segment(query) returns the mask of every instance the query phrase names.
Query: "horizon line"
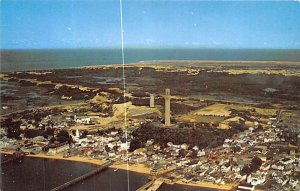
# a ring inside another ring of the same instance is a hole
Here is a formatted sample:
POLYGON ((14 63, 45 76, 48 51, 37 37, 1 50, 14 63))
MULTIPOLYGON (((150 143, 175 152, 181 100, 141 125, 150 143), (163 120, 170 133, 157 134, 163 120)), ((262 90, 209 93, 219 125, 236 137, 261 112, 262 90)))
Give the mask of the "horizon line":
MULTIPOLYGON (((162 46, 164 47, 158 46, 150 46, 152 47, 146 46, 127 46, 129 47, 124 47, 124 49, 197 49, 216 50, 300 50, 300 46, 299 48, 283 48, 275 47, 271 48, 263 47, 251 47, 253 48, 247 47, 208 47, 188 46, 162 46)), ((50 48, 4 48, 0 48, 0 51, 21 51, 40 50, 72 50, 87 49, 85 50, 92 49, 120 49, 121 51, 121 47, 117 46, 105 46, 101 47, 68 47, 62 48, 64 47, 50 48)))

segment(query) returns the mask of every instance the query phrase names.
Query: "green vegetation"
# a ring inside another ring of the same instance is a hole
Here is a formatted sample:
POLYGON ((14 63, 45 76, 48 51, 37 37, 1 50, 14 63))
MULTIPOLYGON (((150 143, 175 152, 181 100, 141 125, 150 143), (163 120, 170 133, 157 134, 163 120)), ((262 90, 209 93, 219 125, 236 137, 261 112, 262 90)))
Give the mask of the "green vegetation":
POLYGON ((164 147, 166 146, 168 142, 172 142, 174 144, 183 144, 185 143, 192 146, 197 145, 200 149, 207 148, 213 148, 222 145, 225 139, 230 137, 239 130, 235 129, 227 130, 223 130, 212 128, 162 128, 156 127, 150 123, 146 123, 141 127, 136 130, 132 133, 133 137, 132 141, 130 145, 130 152, 131 152, 138 148, 144 147, 147 140, 153 139, 155 143, 157 143, 164 147))

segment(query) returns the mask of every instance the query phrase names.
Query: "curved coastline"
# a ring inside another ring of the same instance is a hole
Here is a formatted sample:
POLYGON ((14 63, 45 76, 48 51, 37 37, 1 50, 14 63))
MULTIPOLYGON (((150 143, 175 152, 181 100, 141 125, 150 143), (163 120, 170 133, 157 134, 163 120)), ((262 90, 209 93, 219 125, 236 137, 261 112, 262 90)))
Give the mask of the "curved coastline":
MULTIPOLYGON (((63 156, 61 155, 57 155, 49 156, 42 154, 33 155, 29 154, 30 155, 26 155, 26 157, 37 158, 60 160, 76 162, 85 163, 96 165, 101 165, 105 162, 103 160, 93 159, 83 158, 85 157, 74 156, 67 158, 63 158, 63 156)), ((219 190, 230 190, 236 186, 236 184, 232 184, 218 185, 211 183, 207 182, 203 182, 195 184, 191 183, 185 183, 181 180, 174 183, 174 184, 191 187, 207 188, 219 190)), ((150 168, 144 167, 144 165, 140 164, 131 165, 123 164, 114 164, 109 167, 109 168, 114 169, 127 170, 133 172, 140 173, 138 174, 150 175, 150 168)), ((10 155, 14 152, 0 151, 0 154, 6 154, 10 155)))

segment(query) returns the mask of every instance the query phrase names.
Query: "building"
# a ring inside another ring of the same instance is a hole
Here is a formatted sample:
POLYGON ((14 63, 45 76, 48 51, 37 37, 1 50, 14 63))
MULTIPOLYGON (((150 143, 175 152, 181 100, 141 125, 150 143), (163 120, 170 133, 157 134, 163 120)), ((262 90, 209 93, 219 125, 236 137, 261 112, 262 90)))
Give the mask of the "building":
POLYGON ((165 92, 166 93, 165 96, 165 126, 169 126, 171 125, 170 116, 170 98, 171 100, 170 93, 170 89, 166 89, 165 92))
POLYGON ((75 134, 76 138, 79 138, 80 137, 80 133, 78 129, 76 129, 76 133, 75 134))
POLYGON ((255 174, 250 174, 247 178, 247 183, 248 183, 255 186, 261 184, 263 184, 266 180, 266 176, 265 176, 260 173, 253 173, 255 174))
POLYGON ((48 155, 55 155, 55 154, 63 152, 68 150, 69 149, 69 145, 66 143, 59 143, 61 144, 52 145, 50 146, 48 151, 47 154, 48 155))
POLYGON ((155 106, 155 98, 154 94, 150 94, 150 108, 154 108, 155 106))

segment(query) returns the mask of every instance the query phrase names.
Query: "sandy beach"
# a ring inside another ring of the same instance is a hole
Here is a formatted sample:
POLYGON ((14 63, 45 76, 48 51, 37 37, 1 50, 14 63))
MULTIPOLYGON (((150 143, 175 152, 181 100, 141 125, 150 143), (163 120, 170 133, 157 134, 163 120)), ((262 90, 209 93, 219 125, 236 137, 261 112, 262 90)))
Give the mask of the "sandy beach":
MULTIPOLYGON (((42 154, 39 154, 35 155, 26 155, 27 157, 40 158, 71 161, 76 162, 87 163, 97 165, 101 165, 105 162, 103 160, 95 159, 89 159, 85 157, 74 156, 67 158, 63 158, 62 154, 50 156, 42 154)), ((114 164, 109 167, 109 168, 125 170, 127 170, 138 173, 150 175, 150 171, 151 169, 146 167, 142 164, 135 164, 131 165, 123 164, 114 164)), ((236 186, 235 184, 231 184, 219 185, 207 182, 203 182, 195 184, 191 183, 184 183, 181 179, 174 184, 197 187, 203 187, 215 189, 224 190, 230 190, 236 186)), ((9 151, 0 151, 1 154, 13 154, 13 152, 9 151)))

